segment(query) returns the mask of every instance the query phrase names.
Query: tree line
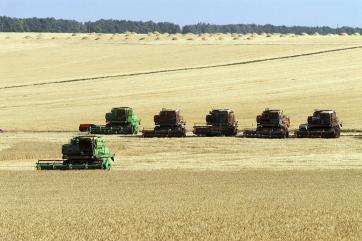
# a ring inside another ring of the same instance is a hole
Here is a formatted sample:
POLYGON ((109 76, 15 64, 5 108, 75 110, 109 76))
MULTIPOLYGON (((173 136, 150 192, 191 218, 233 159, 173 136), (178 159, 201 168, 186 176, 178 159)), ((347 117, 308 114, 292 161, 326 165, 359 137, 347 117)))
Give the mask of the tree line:
POLYGON ((240 33, 244 34, 249 33, 277 33, 286 34, 290 33, 295 34, 302 34, 304 33, 309 34, 313 34, 318 33, 322 35, 333 34, 339 34, 344 33, 351 34, 358 33, 362 34, 362 28, 343 27, 339 28, 332 28, 327 26, 319 27, 293 26, 277 26, 268 24, 264 25, 248 24, 239 24, 219 25, 203 23, 199 23, 195 25, 187 25, 183 27, 183 32, 186 33, 190 32, 195 34, 208 33, 240 33))
POLYGON ((114 20, 100 20, 92 22, 80 22, 73 20, 69 20, 50 18, 13 18, 2 16, 0 19, 0 32, 44 32, 67 33, 85 33, 89 32, 104 33, 120 33, 127 32, 146 33, 150 32, 171 33, 177 33, 181 32, 180 26, 172 23, 162 22, 157 23, 150 21, 146 22, 138 21, 114 20))
POLYGON ((322 35, 331 34, 339 34, 344 33, 351 34, 358 33, 362 34, 362 28, 343 27, 339 28, 333 28, 325 26, 321 27, 289 26, 277 26, 268 24, 264 25, 248 24, 237 24, 221 25, 202 23, 191 25, 181 26, 173 23, 165 22, 157 22, 149 21, 145 22, 141 21, 113 20, 106 20, 102 19, 97 21, 80 22, 73 20, 69 20, 50 18, 13 18, 4 16, 0 16, 0 32, 44 32, 67 33, 85 33, 89 32, 104 33, 122 33, 127 32, 146 33, 150 32, 169 33, 192 33, 196 34, 209 33, 239 33, 243 34, 250 33, 275 33, 288 34, 286 33, 300 34, 304 33, 311 34, 318 33, 322 35))

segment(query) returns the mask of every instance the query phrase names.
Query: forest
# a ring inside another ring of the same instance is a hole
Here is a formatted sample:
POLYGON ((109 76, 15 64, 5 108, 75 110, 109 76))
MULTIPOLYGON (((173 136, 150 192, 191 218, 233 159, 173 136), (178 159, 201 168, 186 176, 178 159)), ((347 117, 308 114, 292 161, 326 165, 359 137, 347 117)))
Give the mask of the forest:
POLYGON ((249 33, 280 33, 284 34, 288 33, 299 34, 305 33, 310 34, 318 33, 322 35, 333 34, 339 34, 343 33, 350 34, 358 33, 362 34, 362 28, 344 27, 333 28, 326 26, 316 26, 312 27, 304 26, 277 26, 269 24, 264 25, 250 24, 236 24, 220 25, 204 23, 200 23, 192 25, 188 25, 181 27, 180 25, 168 22, 138 21, 103 19, 95 21, 79 22, 80 21, 49 18, 16 18, 0 16, 0 32, 43 32, 66 33, 117 33, 131 32, 140 33, 156 32, 163 33, 192 33, 196 34, 207 33, 240 33, 244 34, 249 33))

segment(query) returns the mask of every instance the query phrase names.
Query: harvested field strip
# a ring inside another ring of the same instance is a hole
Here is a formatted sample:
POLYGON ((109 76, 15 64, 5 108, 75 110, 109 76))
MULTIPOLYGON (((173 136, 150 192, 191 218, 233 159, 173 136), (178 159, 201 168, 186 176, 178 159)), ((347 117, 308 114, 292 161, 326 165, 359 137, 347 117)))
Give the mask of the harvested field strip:
POLYGON ((14 145, 10 147, 0 151, 0 160, 19 160, 36 159, 53 158, 55 157, 60 158, 61 143, 49 143, 36 141, 34 142, 25 141, 19 142, 14 145))
MULTIPOLYGON (((194 170, 198 171, 203 170, 234 171, 248 169, 289 170, 344 169, 362 169, 362 163, 361 137, 344 137, 340 139, 323 140, 319 139, 297 139, 277 140, 217 137, 213 138, 186 138, 176 139, 158 138, 146 139, 137 137, 133 138, 114 136, 104 136, 105 143, 112 153, 116 153, 116 159, 112 171, 137 170, 160 170, 171 169, 194 170)), ((10 134, 5 142, 8 146, 0 151, 0 170, 27 170, 35 165, 37 159, 61 159, 61 145, 68 142, 71 136, 63 133, 54 134, 36 133, 10 134)))
POLYGON ((261 59, 231 63, 221 64, 203 66, 195 67, 190 67, 171 69, 143 72, 125 74, 111 75, 83 78, 74 79, 49 82, 36 83, 30 84, 16 85, 1 87, 0 90, 6 89, 10 89, 27 87, 48 85, 69 83, 78 82, 90 81, 104 79, 126 77, 149 75, 163 73, 184 71, 195 70, 207 69, 223 67, 251 64, 279 60, 289 59, 310 56, 330 53, 335 52, 345 51, 357 49, 362 49, 362 46, 355 46, 353 47, 341 48, 307 53, 278 57, 261 59))

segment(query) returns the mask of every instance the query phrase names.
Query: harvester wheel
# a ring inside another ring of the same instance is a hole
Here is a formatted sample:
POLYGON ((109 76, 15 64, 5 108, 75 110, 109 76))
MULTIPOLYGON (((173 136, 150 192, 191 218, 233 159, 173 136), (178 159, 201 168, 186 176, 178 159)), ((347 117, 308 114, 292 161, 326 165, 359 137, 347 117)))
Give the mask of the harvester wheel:
POLYGON ((109 159, 108 159, 104 161, 103 160, 103 165, 102 166, 104 170, 108 170, 109 171, 110 170, 112 165, 109 159))
POLYGON ((183 129, 183 133, 182 137, 186 137, 186 129, 183 129))
POLYGON ((238 133, 238 129, 236 128, 234 128, 233 135, 237 135, 238 133))

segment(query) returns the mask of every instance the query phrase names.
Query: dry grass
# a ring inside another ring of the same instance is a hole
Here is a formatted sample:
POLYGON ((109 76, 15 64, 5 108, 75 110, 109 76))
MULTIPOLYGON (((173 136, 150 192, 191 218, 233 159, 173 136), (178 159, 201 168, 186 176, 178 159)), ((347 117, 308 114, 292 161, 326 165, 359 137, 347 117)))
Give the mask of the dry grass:
POLYGON ((0 233, 3 241, 12 240, 144 240, 265 240, 269 241, 278 240, 359 240, 362 235, 361 217, 362 213, 362 196, 360 189, 362 182, 360 171, 272 172, 264 171, 218 172, 186 172, 169 170, 150 172, 44 172, 0 172, 0 187, 1 193, 0 204, 0 233))
MULTIPOLYGON (((33 40, 28 43, 36 43, 36 40, 52 40, 57 39, 60 45, 65 40, 73 40, 72 43, 76 41, 89 39, 96 40, 103 40, 102 43, 111 40, 117 40, 127 44, 137 44, 137 41, 142 41, 147 40, 147 44, 166 44, 175 43, 171 38, 176 37, 180 40, 188 40, 193 38, 195 40, 201 40, 205 37, 204 41, 206 40, 212 44, 230 44, 234 38, 239 37, 245 40, 249 37, 253 37, 258 40, 258 44, 264 44, 266 41, 275 44, 277 40, 272 37, 285 37, 290 35, 275 33, 276 34, 256 33, 241 34, 235 33, 225 33, 203 34, 196 35, 191 33, 183 34, 162 34, 157 32, 153 32, 145 34, 139 34, 132 32, 125 32, 127 33, 115 34, 103 34, 99 33, 81 34, 76 33, 70 34, 63 34, 59 33, 55 34, 51 33, 25 33, 9 33, 12 40, 17 41, 21 39, 33 40)), ((345 33, 341 33, 340 35, 327 35, 330 37, 347 36, 354 37, 360 37, 358 33, 349 35, 345 33)), ((304 33, 300 35, 306 36, 315 37, 313 40, 319 41, 317 34, 309 35, 304 33)), ((179 44, 185 44, 185 41, 180 41, 179 44)), ((199 41, 195 41, 193 44, 197 45, 199 41)), ((45 45, 47 41, 43 41, 45 45)), ((192 43, 187 41, 189 45, 192 43)))

